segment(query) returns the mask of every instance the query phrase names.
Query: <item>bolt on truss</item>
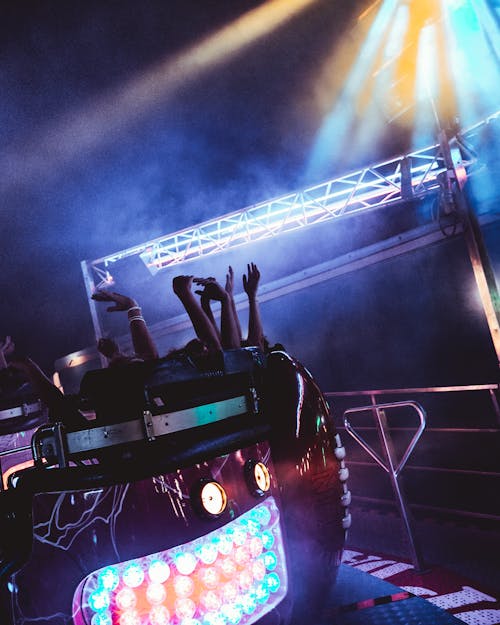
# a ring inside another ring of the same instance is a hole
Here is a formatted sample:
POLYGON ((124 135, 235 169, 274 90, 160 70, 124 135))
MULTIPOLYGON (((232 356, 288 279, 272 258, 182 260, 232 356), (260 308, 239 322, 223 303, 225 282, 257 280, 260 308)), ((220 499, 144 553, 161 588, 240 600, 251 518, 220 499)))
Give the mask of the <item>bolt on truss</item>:
MULTIPOLYGON (((166 235, 95 260, 82 262, 82 270, 89 295, 96 288, 105 288, 113 283, 111 267, 114 263, 128 257, 139 255, 152 274, 171 266, 318 223, 393 204, 414 198, 420 198, 436 191, 440 187, 439 175, 447 171, 447 165, 438 144, 370 166, 297 192, 251 206, 176 232, 166 235)), ((455 136, 451 142, 464 170, 468 171, 475 161, 475 156, 464 156, 460 141, 455 136)), ((461 134, 464 138, 471 131, 497 117, 498 113, 461 134)))

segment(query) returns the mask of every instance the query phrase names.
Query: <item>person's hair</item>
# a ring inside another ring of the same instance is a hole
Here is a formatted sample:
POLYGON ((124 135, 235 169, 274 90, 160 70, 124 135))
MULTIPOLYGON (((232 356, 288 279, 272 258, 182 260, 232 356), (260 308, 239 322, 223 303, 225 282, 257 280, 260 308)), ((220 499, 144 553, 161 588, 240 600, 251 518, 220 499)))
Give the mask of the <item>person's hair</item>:
POLYGON ((110 338, 103 337, 98 340, 97 347, 98 351, 102 354, 107 358, 111 358, 119 353, 120 351, 118 344, 114 340, 110 338))

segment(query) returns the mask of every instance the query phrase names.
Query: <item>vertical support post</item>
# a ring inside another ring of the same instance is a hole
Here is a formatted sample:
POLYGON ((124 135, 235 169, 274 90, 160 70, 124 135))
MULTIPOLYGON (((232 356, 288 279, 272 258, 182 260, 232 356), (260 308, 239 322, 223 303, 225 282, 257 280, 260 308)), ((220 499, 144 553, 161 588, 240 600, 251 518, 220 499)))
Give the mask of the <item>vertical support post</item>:
MULTIPOLYGON (((99 319, 95 302, 91 297, 95 289, 95 284, 89 269, 87 261, 81 261, 81 267, 88 300, 90 309, 91 317, 94 329, 96 343, 103 335, 102 328, 99 319)), ((100 358, 102 367, 106 367, 107 363, 105 357, 100 353, 100 358)))
POLYGON ((466 182, 466 176, 465 169, 461 163, 461 156, 458 150, 452 151, 445 131, 441 130, 439 141, 452 190, 454 205, 464 224, 464 237, 476 282, 496 354, 498 366, 500 367, 500 297, 494 274, 478 221, 469 206, 463 192, 463 188, 466 182))
POLYGON ((412 167, 411 156, 405 156, 401 161, 400 165, 401 171, 401 195, 402 199, 408 200, 412 199, 414 195, 413 191, 412 180, 412 173, 411 169, 412 167))
POLYGON ((492 402, 496 417, 497 421, 500 426, 500 408, 496 393, 496 391, 492 389, 490 389, 489 394, 490 392, 490 397, 492 402))
POLYGON ((391 484, 404 527, 411 555, 412 562, 417 572, 423 572, 426 568, 421 550, 417 542, 414 526, 414 521, 406 502, 404 494, 398 478, 398 473, 395 464, 395 454, 391 437, 389 432, 385 410, 382 409, 377 406, 375 395, 370 395, 373 408, 373 412, 376 418, 376 424, 379 437, 387 462, 388 473, 391 484))

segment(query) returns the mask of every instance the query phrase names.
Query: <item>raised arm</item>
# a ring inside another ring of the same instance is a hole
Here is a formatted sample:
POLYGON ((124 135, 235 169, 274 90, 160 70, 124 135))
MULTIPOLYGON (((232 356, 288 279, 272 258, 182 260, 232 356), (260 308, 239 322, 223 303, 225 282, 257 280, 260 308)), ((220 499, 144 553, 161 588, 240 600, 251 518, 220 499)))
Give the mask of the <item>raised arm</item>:
POLYGON ((230 297, 224 288, 213 278, 194 278, 194 282, 204 287, 204 291, 206 296, 213 300, 219 301, 221 305, 221 330, 220 332, 222 349, 234 349, 240 347, 240 342, 238 334, 237 327, 230 301, 230 297))
POLYGON ((234 299, 234 274, 233 270, 231 266, 228 267, 228 272, 226 275, 226 280, 225 289, 228 294, 231 307, 233 312, 233 316, 235 321, 237 334, 238 334, 239 345, 241 345, 242 338, 242 334, 241 327, 234 299))
MULTIPOLYGON (((195 293, 200 295, 200 301, 201 307, 207 316, 215 330, 220 341, 221 337, 219 328, 214 317, 211 305, 211 299, 205 289, 200 290, 196 290, 195 293)), ((211 278, 209 279, 215 280, 215 278, 211 278)))
POLYGON ((158 351, 151 336, 139 306, 136 300, 120 293, 98 290, 92 296, 92 300, 99 301, 112 302, 115 304, 108 307, 106 311, 111 312, 127 311, 131 337, 135 354, 140 358, 144 360, 150 360, 158 358, 158 351))
POLYGON ((200 341, 206 345, 209 350, 221 350, 221 343, 217 331, 212 322, 207 315, 194 295, 192 291, 193 276, 180 275, 173 278, 173 287, 174 293, 178 296, 190 318, 195 332, 200 341))
POLYGON ((249 304, 248 340, 249 345, 257 346, 264 350, 264 336, 257 294, 260 277, 260 273, 257 267, 254 263, 247 264, 247 274, 243 276, 243 287, 248 296, 249 304))

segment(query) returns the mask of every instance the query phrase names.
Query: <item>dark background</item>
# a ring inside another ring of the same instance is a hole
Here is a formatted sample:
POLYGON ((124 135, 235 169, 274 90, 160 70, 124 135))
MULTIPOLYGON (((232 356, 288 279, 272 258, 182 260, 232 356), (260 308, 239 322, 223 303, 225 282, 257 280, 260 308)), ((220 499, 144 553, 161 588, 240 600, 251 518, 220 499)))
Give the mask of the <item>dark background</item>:
MULTIPOLYGON (((50 374, 57 359, 94 344, 94 334, 80 264, 214 217, 293 191, 408 149, 408 134, 396 123, 389 124, 381 139, 363 151, 348 150, 319 175, 306 167, 322 115, 316 80, 321 65, 341 38, 350 36, 358 15, 370 2, 318 0, 278 28, 211 67, 190 74, 185 71, 156 90, 157 79, 148 91, 131 91, 145 76, 159 77, 174 57, 264 2, 251 1, 202 3, 185 0, 92 2, 45 0, 5 2, 0 6, 0 181, 2 304, 0 310, 0 337, 11 334, 20 353, 30 354, 50 374)), ((421 249, 410 258, 395 258, 368 269, 264 305, 263 310, 267 333, 305 361, 331 390, 344 388, 490 381, 496 374, 495 358, 463 243, 449 241, 434 249, 421 249)), ((346 238, 353 249, 390 219, 380 212, 370 219, 362 217, 303 234, 287 235, 271 244, 257 244, 199 266, 179 268, 179 272, 207 271, 222 279, 228 262, 232 262, 239 277, 248 261, 255 260, 263 270, 263 283, 335 256, 346 238)), ((183 312, 170 290, 171 274, 153 281, 149 276, 133 276, 144 267, 130 267, 128 286, 140 297, 143 289, 155 297, 142 302, 151 322, 183 312)), ((486 233, 494 267, 498 270, 498 227, 486 233)), ((473 201, 480 211, 498 211, 495 195, 473 201)), ((485 143, 490 166, 496 165, 495 150, 485 143)), ((430 215, 431 206, 412 210, 430 215)))

